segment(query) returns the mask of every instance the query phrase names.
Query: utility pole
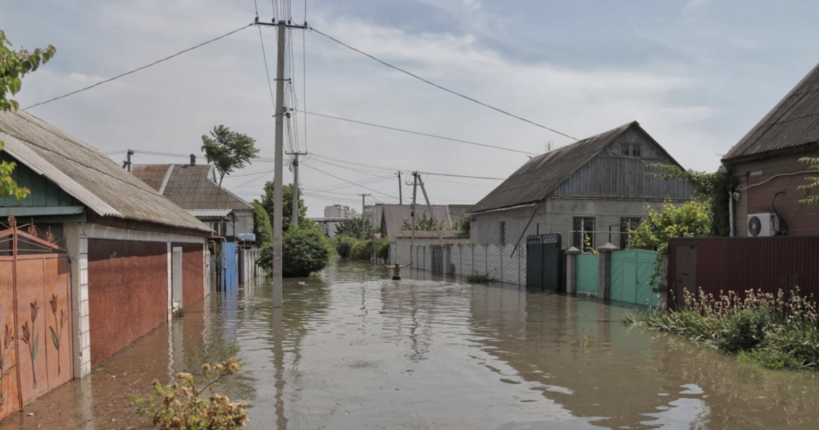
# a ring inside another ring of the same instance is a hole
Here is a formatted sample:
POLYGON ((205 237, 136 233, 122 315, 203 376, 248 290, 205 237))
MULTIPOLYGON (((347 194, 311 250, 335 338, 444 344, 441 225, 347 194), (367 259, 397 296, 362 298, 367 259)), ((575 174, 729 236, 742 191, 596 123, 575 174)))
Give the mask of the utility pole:
POLYGON ((273 252, 273 291, 272 304, 274 308, 282 308, 282 288, 283 284, 282 275, 282 259, 283 255, 282 248, 282 199, 283 163, 284 154, 283 147, 284 118, 287 113, 287 108, 284 104, 284 95, 286 31, 287 27, 305 29, 307 25, 300 26, 289 24, 284 20, 277 21, 273 19, 272 23, 260 22, 257 15, 255 22, 256 25, 270 26, 277 27, 278 32, 276 88, 275 113, 275 145, 274 158, 275 162, 274 185, 274 206, 273 233, 274 237, 273 252))
POLYGON ((126 155, 126 160, 123 164, 123 167, 127 169, 128 172, 131 172, 132 164, 131 160, 131 156, 135 153, 133 150, 128 149, 126 155))
POLYGON ((411 225, 412 229, 411 238, 411 255, 410 262, 412 263, 414 260, 414 243, 416 224, 416 206, 417 184, 417 174, 413 171, 413 190, 411 210, 411 225))
POLYGON ((365 220, 364 216, 365 206, 365 198, 366 196, 370 196, 370 194, 357 194, 362 197, 361 227, 360 240, 364 241, 365 237, 365 220))
POLYGON ((399 189, 399 205, 403 205, 402 189, 401 172, 402 171, 398 171, 397 173, 399 189))
POLYGON ((417 178, 422 190, 427 206, 429 212, 431 217, 441 245, 444 245, 444 243, 441 232, 439 226, 435 217, 426 191, 423 183, 418 173, 414 172, 417 178))
POLYGON ((293 194, 292 221, 296 227, 298 227, 299 221, 299 193, 300 195, 299 186, 299 179, 298 175, 299 169, 299 155, 307 155, 307 152, 287 152, 286 155, 294 155, 295 158, 293 164, 294 179, 293 186, 294 187, 293 194))

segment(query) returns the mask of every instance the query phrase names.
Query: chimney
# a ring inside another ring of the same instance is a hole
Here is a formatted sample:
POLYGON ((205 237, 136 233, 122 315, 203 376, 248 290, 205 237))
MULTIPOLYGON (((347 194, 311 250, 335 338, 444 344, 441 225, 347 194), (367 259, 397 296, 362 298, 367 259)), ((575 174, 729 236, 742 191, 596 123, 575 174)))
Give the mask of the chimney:
POLYGON ((191 166, 195 166, 196 164, 196 158, 195 154, 191 154, 190 157, 190 164, 191 166))

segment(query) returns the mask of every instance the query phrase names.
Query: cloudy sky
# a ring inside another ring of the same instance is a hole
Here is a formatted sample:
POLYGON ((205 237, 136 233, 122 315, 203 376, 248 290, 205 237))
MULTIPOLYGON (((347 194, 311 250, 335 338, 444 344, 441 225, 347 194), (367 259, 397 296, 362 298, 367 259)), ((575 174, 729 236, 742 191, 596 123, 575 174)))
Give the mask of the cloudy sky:
MULTIPOLYGON (((576 138, 584 138, 636 120, 685 167, 713 172, 721 157, 819 61, 819 3, 802 1, 696 0, 659 1, 433 0, 308 0, 306 20, 312 27, 379 58, 453 90, 576 138)), ((126 149, 177 154, 201 153, 201 135, 220 123, 256 138, 263 159, 273 157, 273 109, 257 26, 248 29, 150 68, 84 92, 27 110, 122 162, 126 149)), ((254 19, 256 7, 262 21, 281 17, 280 1, 222 0, 58 1, 54 0, 0 1, 0 27, 18 49, 53 45, 59 50, 54 60, 25 80, 18 99, 24 107, 91 85, 247 25, 254 19)), ((300 110, 534 153, 571 143, 570 139, 475 104, 376 63, 314 32, 292 31, 292 90, 300 110)), ((385 130, 303 113, 295 118, 292 148, 311 153, 299 172, 310 216, 322 216, 324 206, 335 203, 360 207, 359 193, 372 193, 367 202, 398 203, 398 173, 412 171, 505 178, 528 159, 524 154, 385 130)), ((432 203, 474 204, 500 181, 426 175, 425 180, 432 203)), ((259 196, 265 181, 272 179, 273 163, 261 159, 225 180, 226 186, 249 201, 259 196)), ((275 71, 275 28, 261 30, 271 74, 275 71)), ((187 158, 137 153, 134 163, 184 163, 187 158)), ((289 17, 304 23, 305 2, 292 0, 289 17)), ((404 201, 408 203, 412 188, 404 185, 404 201)), ((284 172, 288 184, 293 174, 284 172)))

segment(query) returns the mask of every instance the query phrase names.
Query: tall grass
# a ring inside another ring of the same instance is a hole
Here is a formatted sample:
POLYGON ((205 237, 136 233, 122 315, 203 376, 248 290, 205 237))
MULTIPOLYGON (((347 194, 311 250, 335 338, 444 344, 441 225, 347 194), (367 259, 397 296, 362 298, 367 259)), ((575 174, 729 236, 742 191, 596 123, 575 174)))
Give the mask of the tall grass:
POLYGON ((743 361, 754 362, 771 369, 808 369, 819 370, 819 322, 816 303, 812 297, 804 298, 797 287, 786 292, 780 289, 776 295, 760 291, 748 290, 743 297, 731 292, 715 297, 700 290, 697 296, 686 293, 684 307, 674 311, 657 309, 641 314, 626 313, 624 323, 645 326, 654 330, 678 334, 738 356, 743 361))

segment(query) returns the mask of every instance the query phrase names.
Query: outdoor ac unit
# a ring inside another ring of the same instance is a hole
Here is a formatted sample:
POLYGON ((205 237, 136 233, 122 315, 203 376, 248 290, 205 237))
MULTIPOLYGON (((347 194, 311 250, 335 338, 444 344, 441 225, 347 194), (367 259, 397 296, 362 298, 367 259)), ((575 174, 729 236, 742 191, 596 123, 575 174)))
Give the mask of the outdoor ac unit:
POLYGON ((778 235, 780 230, 779 217, 774 213, 757 213, 748 215, 748 235, 751 237, 766 237, 778 235))

